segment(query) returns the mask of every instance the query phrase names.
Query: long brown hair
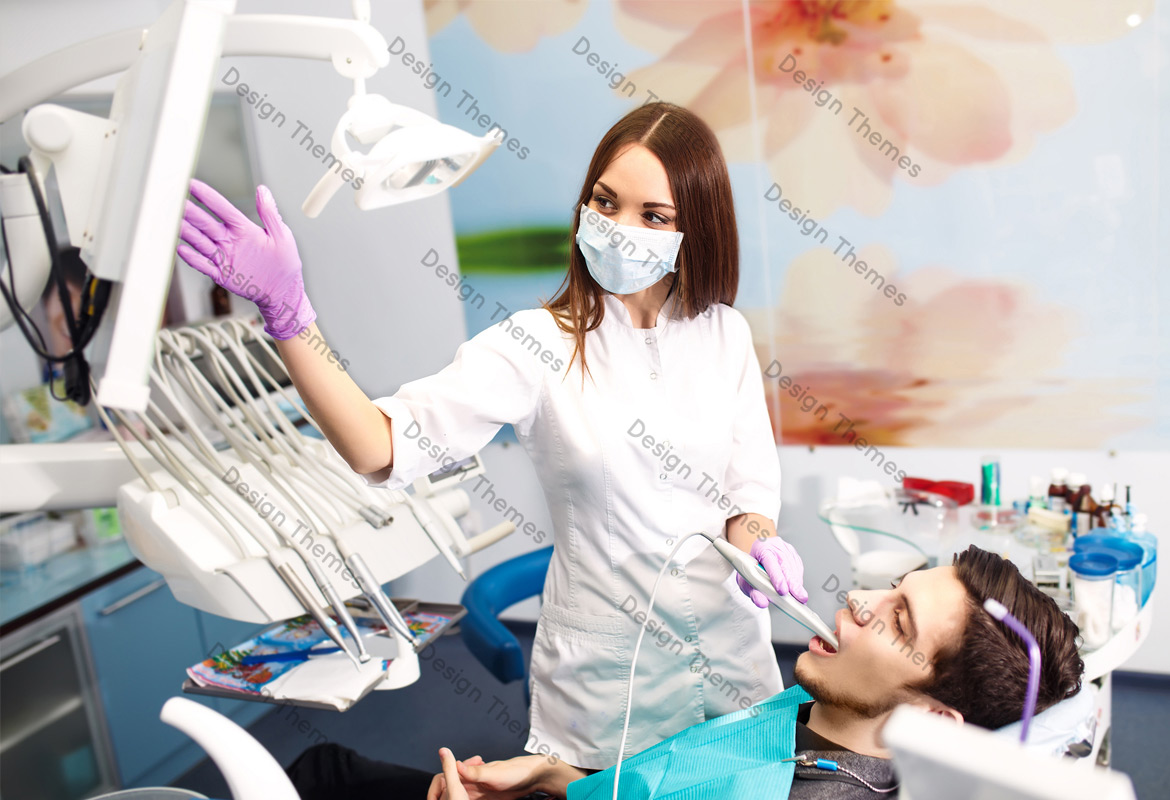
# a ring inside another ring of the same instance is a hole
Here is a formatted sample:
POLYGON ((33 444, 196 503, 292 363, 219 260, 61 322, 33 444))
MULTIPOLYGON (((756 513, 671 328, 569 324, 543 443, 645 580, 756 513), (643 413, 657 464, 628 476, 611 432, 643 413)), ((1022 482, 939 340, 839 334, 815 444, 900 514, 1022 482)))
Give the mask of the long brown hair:
POLYGON ((574 335, 575 345, 569 365, 580 355, 583 379, 585 375, 585 334, 599 326, 604 315, 603 289, 591 276, 576 241, 580 206, 591 201, 594 186, 610 163, 629 145, 640 144, 656 155, 665 170, 674 200, 676 229, 685 233, 676 262, 675 284, 670 291, 685 317, 691 318, 717 303, 734 304, 739 278, 739 248, 732 192, 726 164, 713 130, 699 117, 684 107, 659 101, 643 105, 625 115, 602 138, 594 154, 574 208, 571 227, 569 268, 556 296, 542 306, 552 313, 560 330, 574 335))

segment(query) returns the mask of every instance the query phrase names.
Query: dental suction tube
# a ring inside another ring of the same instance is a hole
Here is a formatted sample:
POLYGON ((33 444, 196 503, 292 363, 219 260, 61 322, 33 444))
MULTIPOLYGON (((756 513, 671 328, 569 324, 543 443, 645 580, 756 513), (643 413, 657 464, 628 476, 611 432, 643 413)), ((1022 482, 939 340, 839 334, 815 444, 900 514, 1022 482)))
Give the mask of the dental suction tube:
POLYGON ((838 640, 832 629, 812 610, 789 595, 781 595, 775 590, 762 566, 749 555, 723 538, 704 534, 712 543, 715 548, 750 585, 764 594, 771 603, 792 619, 817 635, 836 650, 839 646, 838 640))

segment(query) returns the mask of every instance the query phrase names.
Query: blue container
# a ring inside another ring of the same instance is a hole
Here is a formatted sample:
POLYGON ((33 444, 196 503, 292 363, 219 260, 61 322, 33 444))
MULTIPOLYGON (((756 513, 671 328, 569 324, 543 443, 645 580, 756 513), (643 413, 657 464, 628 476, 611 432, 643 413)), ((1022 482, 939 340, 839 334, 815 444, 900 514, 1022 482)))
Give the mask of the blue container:
POLYGON ((1146 553, 1139 544, 1124 537, 1094 534, 1080 537, 1074 540, 1073 549, 1075 554, 1098 554, 1111 556, 1117 559, 1116 590, 1113 618, 1113 629, 1118 631, 1138 612, 1144 603, 1143 578, 1142 563, 1146 553))
POLYGON ((1074 553, 1091 552, 1108 554, 1117 559, 1119 570, 1128 570, 1136 568, 1142 564, 1144 553, 1143 548, 1137 543, 1122 537, 1094 534, 1077 537, 1074 541, 1073 546, 1074 553))
POLYGON ((1130 535, 1130 540, 1142 547, 1145 553, 1141 568, 1142 574, 1142 606, 1147 602, 1156 581, 1157 557, 1157 537, 1143 530, 1135 530, 1130 535))
POLYGON ((1075 618, 1085 649, 1094 650, 1106 644, 1113 634, 1112 625, 1115 592, 1115 580, 1118 565, 1117 558, 1107 553, 1086 551, 1073 553, 1067 565, 1072 573, 1073 593, 1076 614, 1075 618))
POLYGON ((1069 568, 1077 575, 1092 580, 1098 580, 1114 576, 1117 571, 1117 558, 1105 553, 1096 553, 1084 552, 1074 554, 1069 560, 1069 568))

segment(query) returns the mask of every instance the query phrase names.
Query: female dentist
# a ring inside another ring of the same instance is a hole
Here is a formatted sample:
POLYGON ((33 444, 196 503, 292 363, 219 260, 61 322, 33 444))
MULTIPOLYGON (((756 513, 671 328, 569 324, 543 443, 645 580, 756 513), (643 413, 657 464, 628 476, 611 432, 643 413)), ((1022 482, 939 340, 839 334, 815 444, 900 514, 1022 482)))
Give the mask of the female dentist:
MULTIPOLYGON (((568 273, 556 297, 539 309, 520 311, 461 345, 452 363, 436 374, 403 385, 395 395, 371 401, 327 352, 304 288, 297 247, 266 186, 257 190, 258 227, 206 184, 193 180, 190 193, 213 213, 187 201, 178 256, 227 290, 247 285, 306 405, 340 455, 371 484, 395 488, 480 450, 509 422, 536 466, 554 526, 554 544, 532 656, 529 753, 552 754, 583 769, 604 769, 617 761, 633 647, 655 577, 681 537, 698 530, 722 535, 761 562, 776 589, 807 603, 801 559, 774 531, 779 504, 779 463, 750 332, 744 316, 732 308, 738 285, 738 244, 731 188, 725 162, 713 131, 692 112, 673 104, 651 102, 630 112, 606 133, 594 154, 576 205, 568 273), (439 446, 421 450, 422 436, 439 446)), ((763 595, 747 586, 700 536, 685 543, 661 582, 638 661, 627 756, 691 725, 751 705, 782 690, 763 595)))

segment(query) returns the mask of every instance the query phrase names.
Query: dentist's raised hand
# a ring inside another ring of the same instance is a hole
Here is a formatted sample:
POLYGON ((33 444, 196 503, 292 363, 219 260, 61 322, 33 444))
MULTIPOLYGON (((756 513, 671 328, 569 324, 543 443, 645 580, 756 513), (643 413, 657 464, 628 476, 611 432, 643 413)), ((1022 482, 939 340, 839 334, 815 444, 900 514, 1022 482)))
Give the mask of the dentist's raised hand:
MULTIPOLYGON (((778 536, 772 536, 762 539, 758 539, 751 545, 750 556, 758 561, 764 568, 773 587, 781 595, 789 594, 801 603, 807 603, 808 595, 803 585, 803 562, 793 547, 778 536)), ((764 594, 750 586, 738 573, 735 578, 741 590, 759 607, 765 608, 770 604, 764 594)))
POLYGON ((366 395, 348 374, 349 362, 328 344, 315 322, 317 316, 306 295, 302 275, 302 265, 292 233, 281 218, 271 193, 263 184, 256 191, 256 207, 263 227, 256 225, 216 191, 199 180, 190 181, 190 195, 208 207, 206 211, 188 199, 180 231, 179 257, 228 291, 255 302, 265 320, 265 329, 276 341, 276 348, 301 398, 331 444, 352 469, 362 475, 377 475, 378 482, 388 477, 393 466, 392 422, 366 395))
POLYGON ((292 233, 281 217, 271 192, 262 184, 256 190, 256 205, 263 227, 258 226, 215 190, 201 181, 192 178, 189 193, 211 210, 211 215, 188 199, 180 231, 180 242, 176 250, 181 259, 228 291, 255 302, 266 323, 265 329, 274 339, 287 340, 296 336, 317 318, 304 289, 301 262, 292 233))

